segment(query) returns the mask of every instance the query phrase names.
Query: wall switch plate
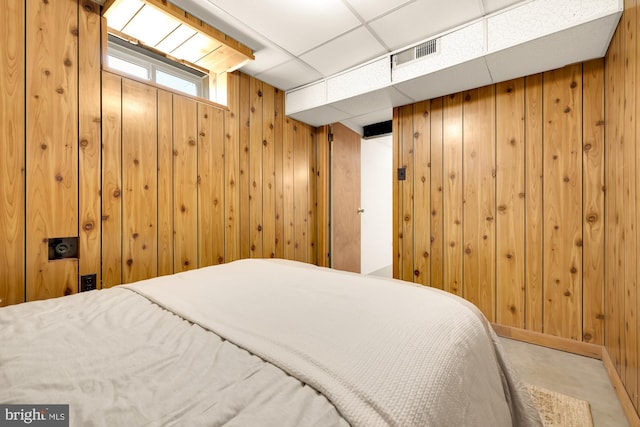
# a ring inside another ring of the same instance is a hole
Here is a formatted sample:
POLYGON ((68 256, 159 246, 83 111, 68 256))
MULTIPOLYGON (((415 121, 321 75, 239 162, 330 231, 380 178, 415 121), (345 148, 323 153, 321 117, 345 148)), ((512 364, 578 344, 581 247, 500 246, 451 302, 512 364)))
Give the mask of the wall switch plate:
POLYGON ((401 181, 407 180, 406 179, 406 168, 404 167, 400 168, 398 168, 397 171, 398 180, 401 181))
POLYGON ((84 275, 80 276, 80 292, 91 291, 89 290, 94 290, 96 289, 96 285, 97 275, 95 274, 90 274, 88 275, 84 275))

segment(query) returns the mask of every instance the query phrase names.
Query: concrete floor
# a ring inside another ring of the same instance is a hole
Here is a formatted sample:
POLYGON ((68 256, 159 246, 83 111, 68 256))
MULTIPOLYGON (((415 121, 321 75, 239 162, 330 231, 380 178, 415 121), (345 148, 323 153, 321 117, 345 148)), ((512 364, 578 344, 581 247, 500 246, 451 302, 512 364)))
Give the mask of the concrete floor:
POLYGON ((595 427, 609 427, 628 426, 626 418, 604 367, 600 360, 590 358, 504 338, 501 338, 501 342, 512 365, 523 381, 580 399, 589 400, 595 427))

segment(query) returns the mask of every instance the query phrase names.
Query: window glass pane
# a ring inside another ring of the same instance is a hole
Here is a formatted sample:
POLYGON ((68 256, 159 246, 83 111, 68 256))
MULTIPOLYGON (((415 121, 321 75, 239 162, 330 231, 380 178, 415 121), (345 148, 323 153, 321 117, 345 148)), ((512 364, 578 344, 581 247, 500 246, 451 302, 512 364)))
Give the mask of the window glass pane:
POLYGON ((147 80, 149 80, 149 76, 148 69, 139 65, 129 62, 113 56, 109 55, 108 58, 108 63, 109 67, 140 78, 147 80))
POLYGON ((156 74, 156 82, 161 85, 174 89, 193 96, 198 96, 197 85, 193 82, 184 79, 164 72, 157 69, 156 74))

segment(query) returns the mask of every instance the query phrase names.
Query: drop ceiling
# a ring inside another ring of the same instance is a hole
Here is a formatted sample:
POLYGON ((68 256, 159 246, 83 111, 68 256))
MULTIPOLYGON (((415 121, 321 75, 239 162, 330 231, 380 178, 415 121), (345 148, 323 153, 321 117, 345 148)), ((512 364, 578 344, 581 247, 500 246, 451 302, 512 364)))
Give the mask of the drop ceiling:
MULTIPOLYGON (((171 0, 174 4, 205 21, 214 27, 253 49, 255 60, 243 66, 241 70, 285 91, 325 78, 363 63, 510 6, 529 0, 457 0, 453 1, 431 0, 171 0)), ((391 109, 368 113, 361 121, 374 119, 391 117, 391 109)))
MULTIPOLYGON (((239 68, 244 72, 283 90, 287 91, 327 79, 346 70, 352 70, 432 37, 452 32, 488 16, 537 2, 559 4, 555 0, 283 0, 168 0, 175 5, 250 48, 256 59, 239 68)), ((354 128, 392 118, 390 104, 399 105, 413 101, 406 93, 394 87, 389 91, 375 91, 365 96, 370 108, 344 120, 344 110, 352 107, 347 101, 341 102, 340 110, 329 107, 308 113, 316 115, 309 123, 340 121, 354 128)), ((505 62, 498 54, 486 61, 505 62)), ((614 0, 587 0, 587 4, 610 1, 614 0)), ((304 112, 296 117, 304 121, 304 112)), ((506 70, 506 75, 512 75, 511 70, 506 70)), ((474 77, 464 74, 463 79, 474 77)), ((482 76, 476 76, 480 82, 482 76)))

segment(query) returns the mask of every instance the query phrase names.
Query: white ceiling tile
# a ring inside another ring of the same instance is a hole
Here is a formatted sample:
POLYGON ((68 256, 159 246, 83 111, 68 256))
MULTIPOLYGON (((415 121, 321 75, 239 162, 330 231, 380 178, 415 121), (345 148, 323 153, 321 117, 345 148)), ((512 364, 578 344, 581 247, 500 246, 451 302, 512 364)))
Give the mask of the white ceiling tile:
POLYGON ((323 106, 317 108, 296 113, 289 115, 290 117, 316 127, 341 121, 349 118, 350 115, 330 106, 323 106))
POLYGON ((356 126, 362 127, 373 124, 387 121, 392 120, 393 112, 393 108, 386 108, 381 110, 371 112, 360 116, 354 117, 348 120, 350 123, 356 126))
POLYGON ((483 0, 485 6, 485 10, 486 14, 489 14, 500 10, 513 5, 517 3, 523 2, 523 0, 483 0))
POLYGON ((208 0, 213 4, 253 29, 258 33, 295 55, 303 53, 358 26, 360 22, 341 0, 277 0, 263 1, 241 0, 208 0))
POLYGON ((365 21, 369 21, 377 17, 403 5, 411 2, 411 0, 385 0, 381 1, 361 0, 347 0, 347 1, 365 21))
POLYGON ((294 59, 294 57, 276 48, 266 47, 258 51, 254 52, 255 60, 251 61, 241 68, 241 71, 253 75, 258 74, 276 66, 292 60, 294 59))
POLYGON ((439 0, 418 0, 370 23, 371 28, 376 32, 387 46, 393 50, 401 48, 443 32, 447 30, 483 16, 478 0, 463 0, 443 2, 439 0))
POLYGON ((306 64, 296 59, 291 61, 281 64, 264 72, 257 74, 256 77, 282 90, 289 90, 312 81, 318 80, 322 77, 319 73, 311 68, 306 64))
POLYGON ((360 27, 355 30, 301 56, 300 58, 322 73, 326 77, 355 66, 386 53, 385 49, 365 27, 360 27))

